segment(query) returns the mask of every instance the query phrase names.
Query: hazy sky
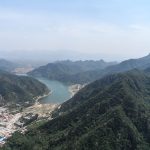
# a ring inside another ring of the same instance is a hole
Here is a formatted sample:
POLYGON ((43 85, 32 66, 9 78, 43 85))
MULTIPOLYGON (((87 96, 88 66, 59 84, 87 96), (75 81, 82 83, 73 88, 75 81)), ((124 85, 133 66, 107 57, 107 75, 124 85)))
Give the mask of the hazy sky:
POLYGON ((88 58, 103 58, 107 60, 119 60, 127 58, 133 58, 143 56, 150 52, 150 0, 0 0, 0 51, 2 56, 13 55, 10 57, 20 56, 28 57, 30 53, 38 57, 42 55, 44 57, 45 53, 47 58, 48 55, 55 56, 59 59, 76 56, 83 56, 83 59, 88 58))

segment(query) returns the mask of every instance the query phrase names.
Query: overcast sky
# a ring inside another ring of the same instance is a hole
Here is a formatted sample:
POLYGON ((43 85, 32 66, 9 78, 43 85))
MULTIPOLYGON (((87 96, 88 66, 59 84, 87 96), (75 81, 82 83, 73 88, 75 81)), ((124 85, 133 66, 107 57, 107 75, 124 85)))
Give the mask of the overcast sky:
POLYGON ((37 58, 40 56, 42 58, 50 56, 57 59, 64 59, 78 57, 81 59, 93 59, 118 60, 129 58, 134 58, 146 55, 150 52, 150 0, 0 0, 0 47, 1 57, 9 56, 14 57, 29 57, 30 54, 37 58))

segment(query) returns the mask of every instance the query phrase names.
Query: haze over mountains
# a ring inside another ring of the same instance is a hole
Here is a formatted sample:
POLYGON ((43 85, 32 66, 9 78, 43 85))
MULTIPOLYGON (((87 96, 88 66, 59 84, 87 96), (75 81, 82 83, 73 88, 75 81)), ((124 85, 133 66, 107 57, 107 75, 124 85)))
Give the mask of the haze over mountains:
MULTIPOLYGON (((150 55, 137 59, 130 59, 114 65, 114 62, 107 63, 102 60, 98 61, 78 61, 74 62, 70 61, 59 61, 42 66, 30 72, 29 75, 35 76, 45 77, 51 80, 57 80, 63 82, 72 84, 77 83, 89 83, 85 87, 78 92, 73 98, 61 104, 61 106, 54 110, 51 115, 52 120, 41 120, 33 123, 25 134, 17 133, 19 132, 14 133, 12 137, 8 139, 7 144, 2 148, 5 150, 49 150, 47 149, 58 150, 82 149, 89 150, 94 149, 111 150, 150 150, 150 80, 150 55)), ((18 89, 22 87, 26 88, 20 90, 25 90, 25 92, 18 93, 18 97, 23 95, 23 99, 30 96, 30 98, 40 93, 47 92, 47 88, 31 77, 23 78, 8 74, 1 77, 3 83, 1 89, 9 89, 7 93, 12 93, 11 88, 16 90, 15 85, 18 89), (8 86, 11 82, 13 86, 8 86), (15 77, 15 83, 12 81, 15 77), (39 90, 38 92, 37 86, 39 90)), ((17 98, 15 102, 19 102, 17 98)), ((14 97, 11 94, 10 97, 14 97)))
POLYGON ((106 62, 102 60, 96 61, 89 60, 85 61, 74 61, 76 62, 71 61, 67 60, 69 61, 59 61, 52 63, 47 64, 46 66, 42 66, 28 73, 30 75, 38 77, 45 77, 50 79, 57 80, 62 82, 66 82, 69 81, 70 76, 76 75, 76 74, 92 70, 97 70, 106 68, 106 67, 117 63, 113 62, 106 62))

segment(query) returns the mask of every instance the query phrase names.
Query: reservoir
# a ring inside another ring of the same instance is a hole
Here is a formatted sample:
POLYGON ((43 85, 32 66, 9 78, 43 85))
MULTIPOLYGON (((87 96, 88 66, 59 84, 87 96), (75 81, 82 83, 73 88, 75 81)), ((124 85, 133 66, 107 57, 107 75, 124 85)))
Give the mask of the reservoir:
MULTIPOLYGON (((53 80, 48 80, 50 79, 40 77, 36 77, 36 79, 43 83, 47 86, 50 91, 51 89, 51 94, 46 97, 41 99, 40 102, 40 103, 44 104, 49 103, 61 103, 65 101, 66 101, 71 98, 71 93, 69 91, 69 86, 66 84, 64 84, 61 82, 53 80)), ((29 76, 26 74, 18 74, 16 75, 23 76, 29 76)))
POLYGON ((48 103, 61 103, 69 99, 70 99, 71 95, 69 91, 69 86, 58 81, 46 79, 47 78, 35 78, 37 79, 41 82, 45 84, 52 92, 49 96, 46 97, 41 99, 40 102, 41 103, 43 104, 48 103))

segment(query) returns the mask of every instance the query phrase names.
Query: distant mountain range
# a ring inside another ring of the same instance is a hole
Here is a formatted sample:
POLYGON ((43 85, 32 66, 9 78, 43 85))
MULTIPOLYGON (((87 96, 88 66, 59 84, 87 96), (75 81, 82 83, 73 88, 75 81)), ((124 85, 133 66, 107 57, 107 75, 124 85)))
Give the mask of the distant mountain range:
POLYGON ((75 63, 68 61, 69 62, 65 62, 51 63, 45 66, 43 66, 34 70, 30 72, 29 71, 29 75, 35 76, 39 76, 46 77, 50 79, 54 79, 62 82, 74 84, 77 83, 82 83, 80 84, 88 83, 101 78, 102 77, 109 74, 123 72, 129 70, 131 70, 135 68, 140 69, 144 69, 150 66, 150 55, 147 55, 147 56, 137 59, 130 59, 122 62, 118 64, 111 63, 107 63, 103 61, 94 62, 92 61, 74 62, 75 63))
POLYGON ((69 61, 58 61, 54 63, 50 63, 45 66, 42 66, 28 73, 28 74, 32 76, 45 77, 54 80, 56 80, 64 82, 70 82, 70 78, 79 73, 83 73, 87 71, 92 71, 96 70, 103 69, 111 65, 113 65, 117 63, 115 62, 106 62, 102 60, 96 61, 91 60, 83 61, 77 61, 73 62, 68 60, 69 61))
POLYGON ((150 148, 150 82, 149 69, 142 71, 135 69, 134 70, 122 73, 108 75, 88 85, 76 94, 73 98, 66 102, 61 105, 61 107, 53 112, 53 117, 55 117, 53 120, 37 124, 33 124, 29 131, 24 135, 19 133, 15 133, 8 141, 3 150, 27 150, 31 149, 40 150, 40 149, 45 150, 51 149, 52 150, 69 150, 74 149, 79 150, 83 149, 84 150, 149 150, 150 148))
POLYGON ((33 78, 24 76, 17 76, 4 71, 0 71, 0 104, 1 106, 4 105, 12 106, 13 104, 15 105, 17 104, 24 105, 26 101, 27 102, 30 104, 30 103, 34 103, 36 101, 32 98, 39 96, 44 95, 42 94, 47 94, 49 91, 46 86, 37 80, 33 78))
POLYGON ((123 72, 134 69, 137 68, 135 69, 140 69, 142 70, 148 67, 150 67, 150 54, 146 56, 138 59, 131 59, 127 60, 115 65, 109 66, 104 69, 100 70, 100 69, 89 71, 78 73, 74 75, 67 77, 68 81, 71 83, 77 83, 75 82, 81 83, 85 83, 89 82, 88 83, 101 78, 105 76, 106 75, 110 75, 108 74, 123 72))

